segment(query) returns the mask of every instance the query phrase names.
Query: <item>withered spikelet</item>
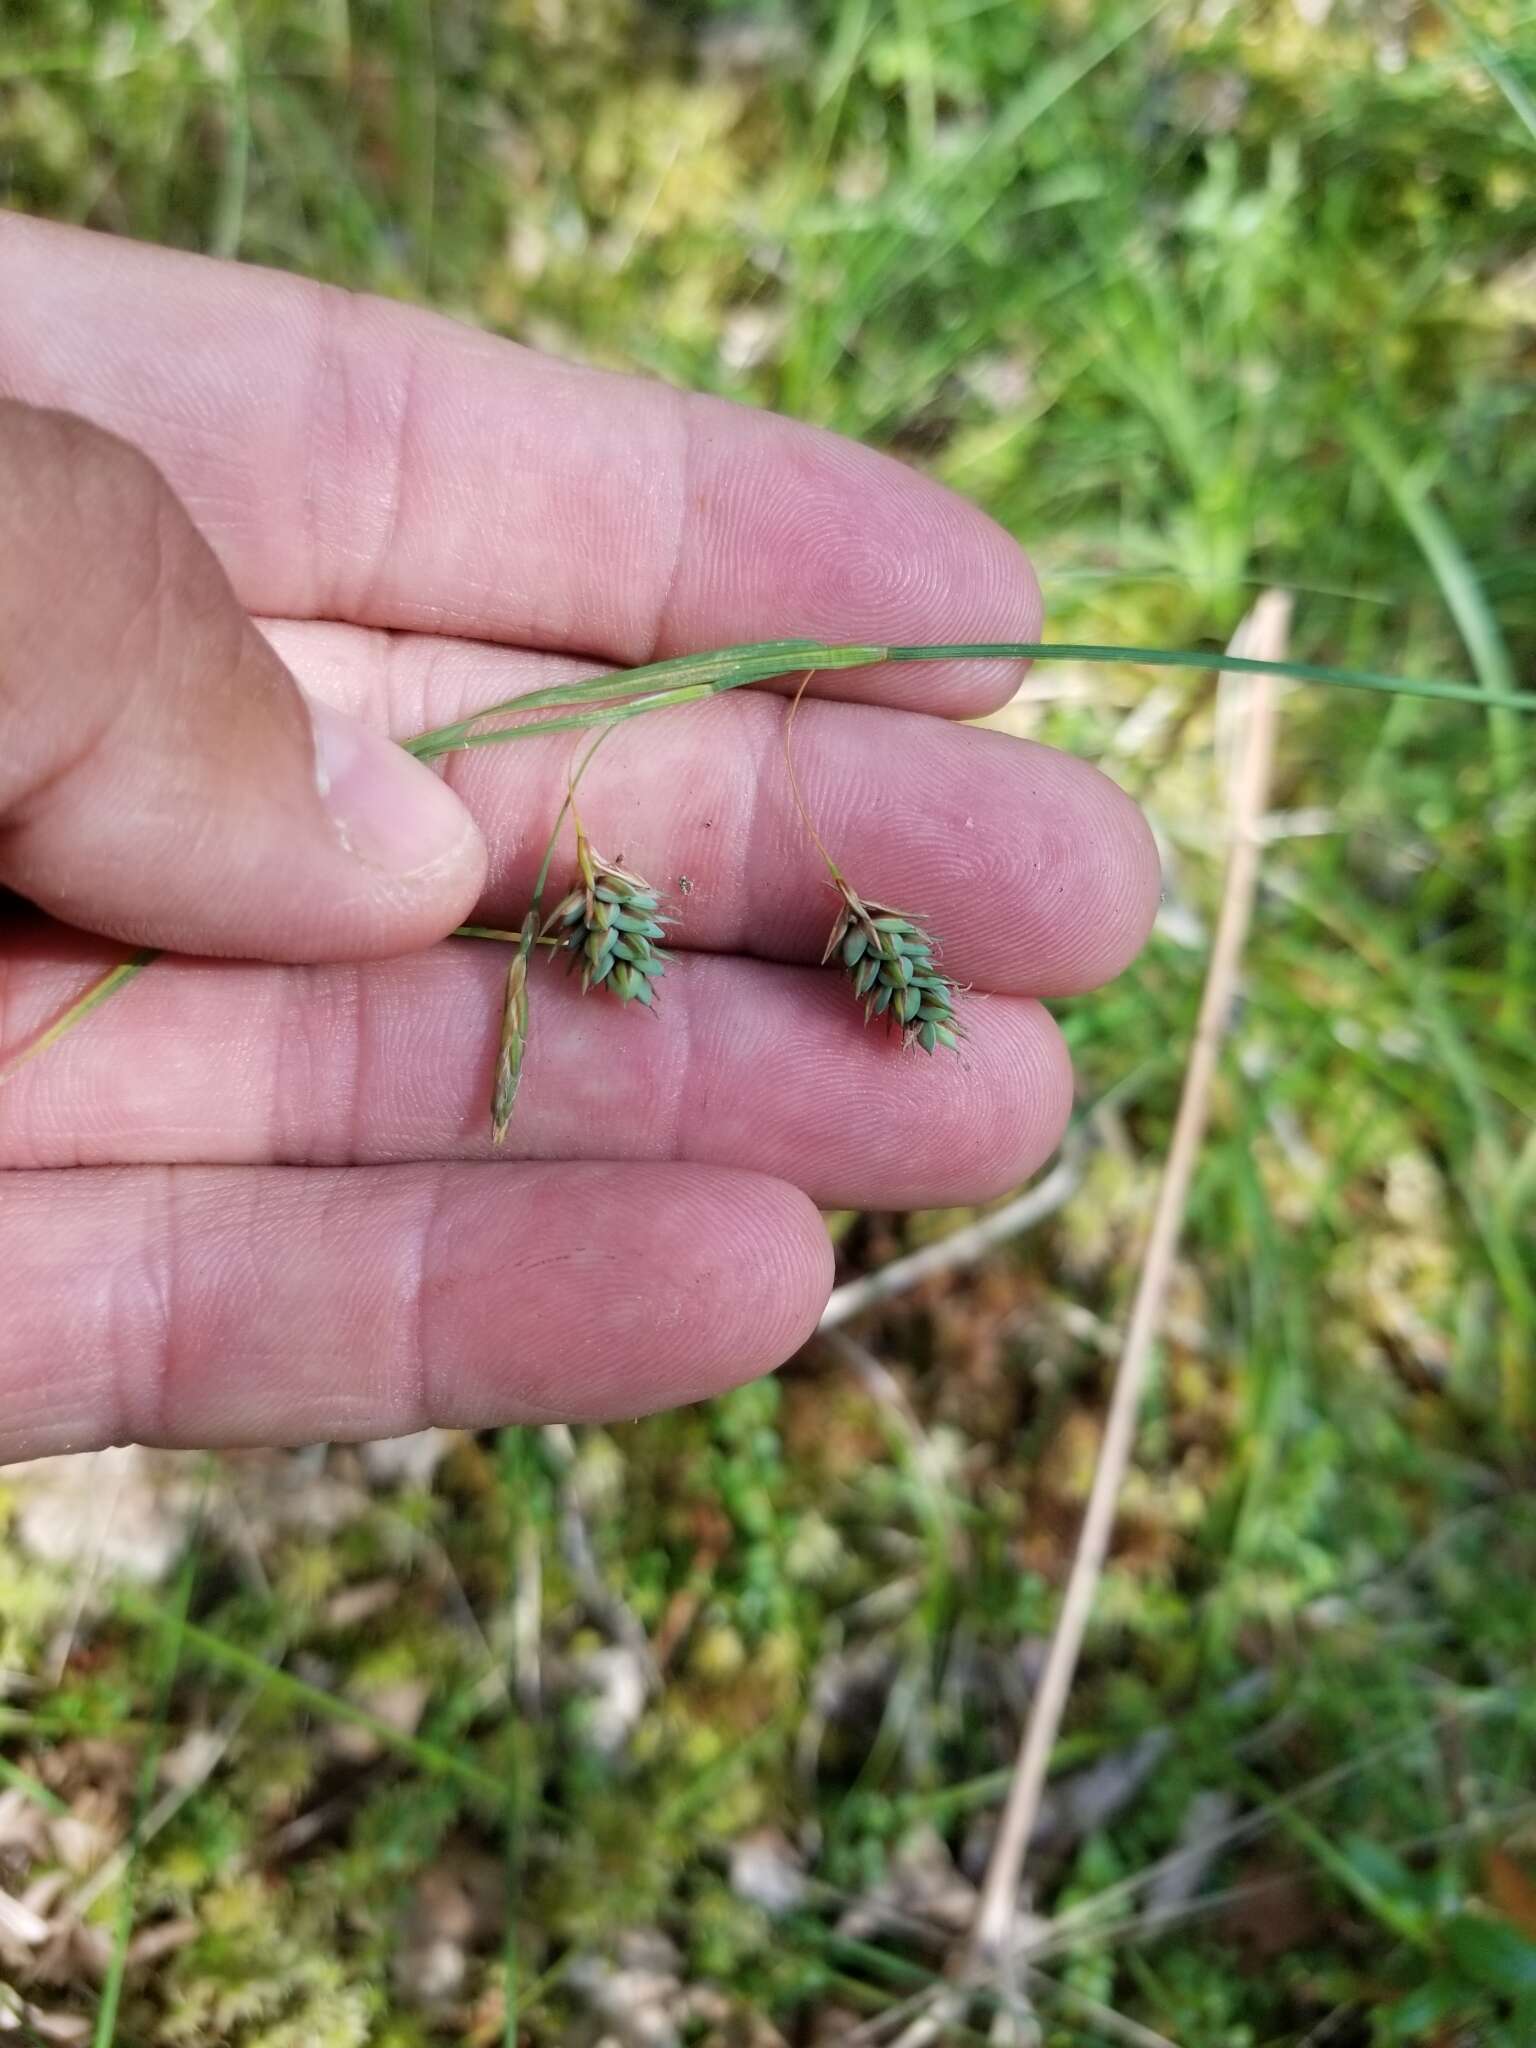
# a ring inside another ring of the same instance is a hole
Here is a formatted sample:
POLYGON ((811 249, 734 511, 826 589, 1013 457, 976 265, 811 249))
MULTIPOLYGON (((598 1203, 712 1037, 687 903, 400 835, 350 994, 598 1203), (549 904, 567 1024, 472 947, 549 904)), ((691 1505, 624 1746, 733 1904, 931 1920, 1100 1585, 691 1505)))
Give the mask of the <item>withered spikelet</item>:
POLYGON ((501 1034, 493 1086, 492 1113, 493 1144, 500 1145, 507 1135, 519 1086, 528 1032, 529 1011, 527 985, 527 966, 535 935, 532 914, 523 925, 520 943, 508 969, 501 1034))

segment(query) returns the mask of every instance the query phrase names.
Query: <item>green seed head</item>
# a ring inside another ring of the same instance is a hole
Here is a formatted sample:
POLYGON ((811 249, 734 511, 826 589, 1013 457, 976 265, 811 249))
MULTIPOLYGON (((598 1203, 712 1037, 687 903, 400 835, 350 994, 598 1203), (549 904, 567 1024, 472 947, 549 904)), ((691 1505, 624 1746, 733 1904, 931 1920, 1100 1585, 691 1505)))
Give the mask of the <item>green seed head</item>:
POLYGON ((652 1006, 655 983, 664 973, 668 957, 660 943, 666 926, 658 914, 659 896, 650 884, 600 855, 577 827, 578 884, 547 916, 540 936, 566 954, 569 969, 580 971, 583 990, 601 986, 622 1002, 652 1006))
POLYGON ((940 1045, 955 1049, 959 1035, 953 1007, 955 985, 934 965, 935 942, 910 915, 864 902, 845 880, 837 883, 844 902, 823 957, 823 965, 837 958, 864 1009, 866 1020, 885 1017, 888 1027, 899 1031, 904 1044, 917 1045, 930 1054, 940 1045))

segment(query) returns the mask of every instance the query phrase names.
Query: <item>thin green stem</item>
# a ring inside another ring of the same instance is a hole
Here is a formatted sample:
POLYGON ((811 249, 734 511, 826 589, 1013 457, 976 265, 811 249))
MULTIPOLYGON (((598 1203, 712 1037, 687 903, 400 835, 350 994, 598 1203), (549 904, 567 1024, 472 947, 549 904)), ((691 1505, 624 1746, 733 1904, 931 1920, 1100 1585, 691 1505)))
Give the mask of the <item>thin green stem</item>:
POLYGON ((783 641, 689 657, 557 686, 489 706, 472 717, 418 736, 405 746, 423 760, 464 748, 499 744, 520 737, 610 723, 784 675, 798 669, 843 669, 889 662, 989 659, 1023 659, 1251 673, 1381 693, 1525 712, 1536 712, 1536 692, 1490 689, 1472 682, 1417 679, 1289 660, 1271 661, 1207 651, 1085 643, 987 642, 898 647, 783 641), (587 705, 606 706, 581 716, 530 722, 478 732, 472 729, 487 717, 587 705))
MULTIPOLYGON (((110 1955, 102 1986, 92 2038, 92 2048, 113 2048, 134 1918, 136 1868, 145 1822, 153 1797, 170 1710, 171 1696, 190 1624, 188 1618, 199 1559, 198 1543, 194 1538, 182 1563, 172 1608, 163 1618, 156 1681, 156 1703, 148 1740, 140 1760, 130 1832, 110 1955)), ((197 1513, 200 1527, 202 1503, 197 1513)))
MULTIPOLYGON (((578 768, 568 777, 567 790, 550 833, 518 940, 518 952, 508 969, 501 1032, 492 1093, 492 1137, 497 1146, 505 1140, 518 1090, 529 1022, 527 964, 539 940, 544 890, 567 812, 574 816, 576 787, 607 734, 605 730, 587 751, 578 768)), ((578 849, 581 844, 578 824, 578 849)))
POLYGON ((840 888, 844 886, 844 877, 821 837, 803 794, 794 762, 791 742, 794 725, 806 690, 815 672, 808 669, 793 698, 783 730, 783 750, 786 769, 794 801, 807 832, 826 865, 834 881, 840 888))
POLYGON ((300 1679, 267 1659, 165 1610, 154 1601, 132 1589, 120 1589, 117 1604, 128 1617, 174 1638, 188 1655, 248 1679, 259 1680, 291 1706, 366 1730, 382 1746, 431 1774, 458 1782, 481 1797, 500 1802, 505 1792, 504 1782, 492 1773, 426 1738, 405 1734, 387 1721, 346 1699, 300 1679))
MULTIPOLYGON (((830 653, 821 642, 801 639, 758 643, 672 658, 503 699, 464 719, 419 735, 401 744, 424 760, 462 746, 484 719, 510 713, 518 714, 640 696, 662 696, 674 688, 703 683, 710 691, 789 672, 806 665, 810 655, 830 653)), ((823 667, 863 666, 880 658, 882 649, 851 645, 833 652, 816 665, 823 667)), ((474 743, 483 743, 484 735, 474 735, 474 743)))
MULTIPOLYGON (((575 790, 598 749, 609 736, 609 731, 603 731, 593 743, 568 781, 566 792, 545 849, 532 894, 529 916, 523 928, 523 947, 525 953, 530 953, 537 934, 538 915, 542 907, 543 894, 566 815, 575 815, 575 790)), ((481 929, 467 935, 491 936, 489 929, 481 929)))
POLYGON ((610 735, 613 728, 609 727, 599 734, 569 778, 566 801, 577 837, 578 857, 583 879, 589 888, 593 880, 591 848, 575 799, 576 789, 596 753, 610 735))
POLYGON ((1122 664, 1256 674, 1390 694, 1497 707, 1536 713, 1536 691, 1491 692, 1472 682, 1448 682, 1395 677, 1386 674, 1289 660, 1273 661, 1202 650, 1182 650, 1075 643, 1001 642, 886 648, 878 658, 892 662, 918 662, 945 659, 1023 659, 1113 665, 1122 664))
POLYGON ((39 1034, 12 1056, 0 1063, 0 1085, 4 1084, 22 1067, 61 1038, 89 1013, 117 993, 159 956, 158 949, 146 948, 103 975, 39 1034))
POLYGON ((59 1817, 68 1816, 69 1806, 39 1780, 7 1759, 0 1757, 0 1783, 12 1788, 50 1813, 59 1817))

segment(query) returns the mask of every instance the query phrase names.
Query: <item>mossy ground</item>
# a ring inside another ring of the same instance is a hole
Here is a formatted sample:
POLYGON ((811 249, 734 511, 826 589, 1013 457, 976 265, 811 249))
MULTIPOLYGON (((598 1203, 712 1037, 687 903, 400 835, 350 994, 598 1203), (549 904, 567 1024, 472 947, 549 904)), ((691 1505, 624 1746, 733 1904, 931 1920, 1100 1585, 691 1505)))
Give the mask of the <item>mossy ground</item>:
MULTIPOLYGON (((943 1968, 943 1939, 844 1909, 894 1884, 917 1919, 941 1922, 984 1847, 1076 1521, 1197 999, 1217 887, 1221 733, 1206 678, 1046 670, 1003 722, 1099 759, 1147 805, 1168 854, 1169 908, 1145 960, 1110 991, 1063 1008, 1095 1150, 1069 1208, 983 1268, 922 1289, 858 1331, 907 1389, 924 1444, 824 1357, 705 1408, 616 1430, 456 1439, 402 1474, 350 1452, 127 1465, 118 1510, 181 1518, 192 1574, 153 1591, 37 1558, 22 1481, 5 1481, 3 1881, 89 1867, 150 1804, 157 1823, 67 1943, 0 1952, 0 1976, 32 2010, 17 2037, 252 2048, 568 2041, 839 2042, 943 1968), (758 1857, 784 1877, 786 1837, 815 1885, 771 1911, 739 1845, 764 1830, 758 1857), (101 1985, 127 1955, 114 2029, 98 2017, 101 1985)), ((894 449, 979 499, 1034 550, 1059 638, 1220 647, 1260 587, 1292 589, 1296 656, 1417 674, 1529 673, 1536 644, 1536 20, 1524 6, 986 4, 986 0, 810 0, 746 12, 612 0, 8 1, 0 27, 0 197, 26 208, 418 298, 546 347, 780 407, 894 449)), ((1298 689, 1288 694, 1261 900, 1138 1459, 1063 1744, 1034 1905, 1064 1923, 1036 2000, 1051 2047, 1118 2039, 1092 2000, 1187 2048, 1536 2041, 1536 1598, 1532 742, 1467 710, 1298 689), (1192 1838, 1211 1851, 1192 1896, 1160 1924, 1136 1888, 1099 1919, 1064 1917, 1192 1838)), ((848 1271, 880 1261, 957 1219, 837 1218, 848 1271)))

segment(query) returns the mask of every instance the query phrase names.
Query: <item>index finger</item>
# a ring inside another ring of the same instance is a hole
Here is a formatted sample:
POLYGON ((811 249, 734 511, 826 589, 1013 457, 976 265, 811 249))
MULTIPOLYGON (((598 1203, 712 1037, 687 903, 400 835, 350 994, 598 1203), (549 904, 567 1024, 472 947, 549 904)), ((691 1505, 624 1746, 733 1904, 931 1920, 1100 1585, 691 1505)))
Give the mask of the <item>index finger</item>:
MULTIPOLYGON (((0 218, 0 393, 82 413, 142 447, 169 477, 252 611, 475 637, 629 663, 712 646, 791 636, 882 645, 1035 639, 1041 613, 1029 560, 1008 535, 967 502, 892 460, 839 437, 765 413, 558 361, 421 310, 285 276, 12 216, 0 218)), ((966 663, 850 672, 817 680, 821 691, 967 717, 997 706, 1017 684, 1014 663, 966 663)))

